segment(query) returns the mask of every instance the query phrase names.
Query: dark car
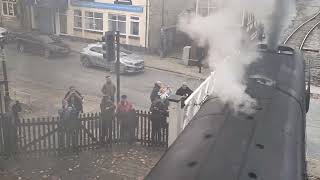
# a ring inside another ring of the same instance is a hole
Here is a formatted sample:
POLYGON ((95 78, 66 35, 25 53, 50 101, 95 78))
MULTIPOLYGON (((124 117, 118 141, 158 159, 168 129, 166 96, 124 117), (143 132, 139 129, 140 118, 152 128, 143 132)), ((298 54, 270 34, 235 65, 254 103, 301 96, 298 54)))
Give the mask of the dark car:
POLYGON ((61 41, 59 37, 52 35, 46 35, 35 33, 20 33, 22 34, 17 34, 16 38, 17 42, 17 48, 20 53, 27 52, 37 53, 46 57, 57 56, 65 56, 69 54, 70 52, 70 48, 66 44, 61 41))

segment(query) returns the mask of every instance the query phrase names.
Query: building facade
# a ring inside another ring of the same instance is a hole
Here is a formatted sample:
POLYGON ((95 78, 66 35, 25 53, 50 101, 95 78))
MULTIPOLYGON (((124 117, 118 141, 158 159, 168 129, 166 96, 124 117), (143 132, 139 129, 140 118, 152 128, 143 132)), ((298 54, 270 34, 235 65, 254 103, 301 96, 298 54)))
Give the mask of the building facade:
POLYGON ((105 31, 120 31, 121 39, 121 43, 133 45, 133 46, 146 47, 145 37, 147 32, 145 27, 147 23, 146 14, 146 0, 124 1, 102 0, 90 1, 70 0, 69 5, 67 9, 60 9, 56 14, 56 34, 62 35, 72 36, 89 39, 100 39, 105 31))
POLYGON ((120 39, 122 44, 135 47, 146 48, 152 51, 156 51, 161 46, 160 39, 161 27, 175 25, 178 20, 178 14, 182 12, 188 7, 182 4, 189 4, 184 0, 120 0, 70 0, 67 9, 60 9, 56 14, 56 34, 60 35, 64 35, 96 40, 101 38, 104 32, 109 31, 120 31, 121 37, 120 39))
POLYGON ((120 31, 121 37, 121 43, 125 45, 149 49, 151 51, 157 51, 161 46, 161 29, 177 25, 179 15, 187 9, 194 6, 196 0, 0 0, 1 4, 1 19, 11 20, 10 25, 16 23, 18 26, 28 30, 38 30, 42 33, 53 34, 96 40, 100 39, 105 31, 120 31))

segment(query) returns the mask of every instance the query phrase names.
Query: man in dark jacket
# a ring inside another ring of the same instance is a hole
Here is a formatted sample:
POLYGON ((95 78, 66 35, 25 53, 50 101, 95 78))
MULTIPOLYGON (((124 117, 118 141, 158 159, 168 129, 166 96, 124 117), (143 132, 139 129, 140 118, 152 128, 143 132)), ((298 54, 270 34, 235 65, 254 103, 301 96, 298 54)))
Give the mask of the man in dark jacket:
POLYGON ((166 123, 166 118, 168 115, 167 106, 163 103, 159 97, 156 97, 153 102, 151 106, 150 111, 152 112, 151 116, 152 126, 152 143, 156 145, 159 145, 161 141, 161 130, 164 126, 166 123))
POLYGON ((154 86, 150 96, 151 104, 155 99, 156 97, 160 97, 159 92, 161 88, 161 82, 159 81, 157 81, 154 86))
POLYGON ((188 87, 186 82, 184 82, 180 88, 176 91, 176 95, 182 96, 183 98, 181 102, 181 107, 182 109, 185 105, 185 103, 184 103, 187 98, 194 92, 188 87))
POLYGON ((75 107, 71 106, 70 106, 63 108, 60 114, 60 121, 59 125, 58 136, 59 150, 62 150, 67 147, 72 147, 73 151, 75 151, 76 153, 79 144, 78 140, 80 125, 81 127, 81 123, 78 119, 78 112, 75 107))
POLYGON ((111 144, 112 136, 112 122, 114 119, 115 115, 115 111, 116 107, 112 100, 110 96, 104 96, 101 102, 100 106, 101 110, 102 124, 102 128, 101 130, 103 141, 111 144))
POLYGON ((23 111, 22 110, 22 109, 21 105, 19 101, 15 101, 17 102, 12 106, 12 111, 13 117, 16 123, 20 122, 19 121, 19 112, 23 111))

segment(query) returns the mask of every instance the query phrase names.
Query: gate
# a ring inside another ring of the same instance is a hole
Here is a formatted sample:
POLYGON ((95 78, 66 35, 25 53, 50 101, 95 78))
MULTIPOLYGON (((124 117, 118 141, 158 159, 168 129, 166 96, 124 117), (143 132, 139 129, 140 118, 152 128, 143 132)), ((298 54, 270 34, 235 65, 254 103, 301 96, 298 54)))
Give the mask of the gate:
POLYGON ((53 155, 58 155, 72 153, 78 153, 82 151, 92 150, 100 148, 110 148, 116 145, 126 145, 132 143, 134 143, 149 147, 156 146, 166 148, 168 140, 168 124, 166 123, 160 128, 160 132, 156 141, 151 137, 155 134, 152 131, 152 122, 150 118, 151 113, 144 111, 136 111, 134 120, 135 120, 134 126, 126 124, 118 118, 114 118, 110 127, 102 120, 100 113, 81 114, 78 118, 66 120, 63 120, 58 117, 55 117, 23 119, 16 121, 10 116, 2 116, 0 120, 0 155, 8 156, 9 155, 30 156, 53 155))

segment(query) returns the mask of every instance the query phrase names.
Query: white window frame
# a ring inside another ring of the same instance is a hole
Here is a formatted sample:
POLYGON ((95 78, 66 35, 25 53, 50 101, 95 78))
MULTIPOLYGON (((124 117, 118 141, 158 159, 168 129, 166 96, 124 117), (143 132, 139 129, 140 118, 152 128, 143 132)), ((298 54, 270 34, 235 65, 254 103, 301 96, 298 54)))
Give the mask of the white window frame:
POLYGON ((63 13, 59 11, 58 10, 59 20, 59 30, 60 34, 64 34, 64 35, 68 34, 68 14, 67 13, 63 13), (65 16, 67 21, 66 26, 66 33, 61 32, 61 16, 65 16))
POLYGON ((74 9, 73 12, 73 23, 74 21, 73 25, 73 29, 75 30, 82 31, 83 29, 84 24, 83 23, 83 14, 82 10, 78 9, 74 9), (81 27, 76 26, 76 22, 75 19, 78 18, 79 18, 81 23, 81 27), (80 15, 76 15, 75 11, 79 11, 80 13, 80 15))
MULTIPOLYGON (((14 4, 16 7, 17 8, 17 3, 16 0, 2 0, 1 6, 2 10, 1 8, 2 14, 3 16, 16 17, 17 15, 15 13, 14 8, 14 4), (13 12, 12 13, 14 14, 10 15, 9 13, 9 4, 11 5, 13 9, 12 8, 13 12), (4 14, 4 6, 6 6, 7 10, 7 14, 4 14)), ((16 11, 18 10, 16 8, 16 11)))
POLYGON ((218 1, 216 0, 197 0, 196 5, 196 14, 202 16, 208 16, 212 14, 217 9, 218 1), (205 10, 206 14, 203 13, 205 10))
POLYGON ((103 32, 103 27, 104 27, 103 23, 103 14, 102 12, 86 11, 85 10, 84 17, 84 21, 85 19, 84 26, 84 30, 95 32, 103 32), (93 29, 89 28, 87 28, 87 20, 89 19, 93 20, 93 27, 94 25, 93 29), (100 30, 101 29, 97 29, 97 27, 95 23, 96 20, 101 20, 102 22, 101 21, 102 25, 102 29, 100 30), (86 16, 87 13, 93 13, 93 17, 86 16), (96 16, 95 18, 95 14, 101 14, 102 16, 102 17, 97 18, 96 16))
POLYGON ((140 17, 136 16, 130 16, 130 36, 139 37, 140 37, 140 17), (132 24, 134 23, 138 23, 138 35, 132 33, 132 24), (133 19, 136 18, 138 19, 133 19))
MULTIPOLYGON (((115 22, 116 22, 116 31, 120 30, 119 29, 119 22, 125 23, 125 33, 120 32, 120 35, 124 35, 126 36, 128 34, 127 23, 127 16, 123 14, 121 14, 109 13, 108 16, 108 25, 110 21, 115 22), (125 21, 121 20, 119 20, 119 16, 124 16, 126 19, 125 21), (115 20, 109 17, 111 16, 115 16, 117 17, 116 20, 115 20)), ((109 30, 111 30, 110 27, 109 25, 109 30)))

